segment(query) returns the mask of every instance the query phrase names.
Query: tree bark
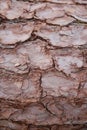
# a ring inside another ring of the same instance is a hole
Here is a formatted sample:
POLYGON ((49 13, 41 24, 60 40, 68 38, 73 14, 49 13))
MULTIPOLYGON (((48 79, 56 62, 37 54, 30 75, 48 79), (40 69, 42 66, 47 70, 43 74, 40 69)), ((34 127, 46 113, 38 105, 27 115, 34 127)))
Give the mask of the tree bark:
POLYGON ((0 130, 68 130, 86 130, 87 128, 87 71, 87 0, 23 0, 0 0, 0 130))

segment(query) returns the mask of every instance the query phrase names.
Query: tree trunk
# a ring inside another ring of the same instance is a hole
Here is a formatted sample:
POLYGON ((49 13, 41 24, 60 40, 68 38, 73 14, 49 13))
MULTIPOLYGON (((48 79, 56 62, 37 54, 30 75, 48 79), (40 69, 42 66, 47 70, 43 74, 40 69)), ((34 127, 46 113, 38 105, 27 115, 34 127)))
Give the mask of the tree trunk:
POLYGON ((86 130, 87 128, 87 71, 87 0, 24 0, 26 1, 20 0, 0 0, 0 130, 68 130, 86 130))

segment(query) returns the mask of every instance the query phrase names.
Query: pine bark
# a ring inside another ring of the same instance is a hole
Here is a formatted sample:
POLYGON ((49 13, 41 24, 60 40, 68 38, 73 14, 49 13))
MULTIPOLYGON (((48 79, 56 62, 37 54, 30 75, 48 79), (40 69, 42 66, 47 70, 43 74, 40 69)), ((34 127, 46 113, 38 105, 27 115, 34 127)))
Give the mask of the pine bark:
POLYGON ((87 0, 0 0, 0 130, 68 130, 86 130, 87 128, 87 65, 87 0))

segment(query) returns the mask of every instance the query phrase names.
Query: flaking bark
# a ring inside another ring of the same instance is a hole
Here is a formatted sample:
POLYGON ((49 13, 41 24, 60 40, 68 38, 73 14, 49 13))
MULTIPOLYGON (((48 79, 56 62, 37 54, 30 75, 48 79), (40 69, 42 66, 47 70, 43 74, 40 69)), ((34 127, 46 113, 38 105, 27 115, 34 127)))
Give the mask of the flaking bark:
POLYGON ((0 130, 68 130, 86 130, 87 128, 87 71, 87 0, 1 0, 0 3, 0 130))

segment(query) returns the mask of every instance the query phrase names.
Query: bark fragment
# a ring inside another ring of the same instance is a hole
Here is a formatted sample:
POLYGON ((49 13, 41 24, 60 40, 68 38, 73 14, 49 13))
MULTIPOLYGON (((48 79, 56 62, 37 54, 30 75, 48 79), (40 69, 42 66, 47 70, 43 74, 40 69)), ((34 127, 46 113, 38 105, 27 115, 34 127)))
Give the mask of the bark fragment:
POLYGON ((45 125, 50 124, 50 118, 54 123, 54 120, 53 120, 55 118, 53 116, 53 119, 52 118, 50 114, 49 115, 49 111, 48 113, 45 108, 40 104, 31 104, 31 105, 26 107, 24 110, 25 111, 19 110, 10 116, 10 119, 14 121, 17 121, 24 122, 24 121, 28 124, 43 125, 45 125))
POLYGON ((1 101, 3 99, 8 102, 12 101, 13 105, 14 104, 17 102, 24 104, 30 103, 31 102, 35 102, 39 100, 41 94, 41 90, 39 85, 39 81, 40 75, 38 72, 36 76, 36 74, 29 73, 31 74, 26 78, 25 76, 25 78, 21 76, 19 76, 17 80, 16 76, 10 77, 9 75, 8 77, 4 75, 4 77, 2 76, 0 76, 0 97, 1 101))
POLYGON ((47 23, 55 25, 65 26, 70 24, 71 23, 75 21, 75 19, 71 17, 65 16, 63 17, 51 19, 46 20, 47 23))
POLYGON ((72 76, 70 77, 77 78, 74 76, 78 75, 78 71, 81 70, 82 67, 85 67, 85 63, 84 58, 82 55, 82 52, 78 49, 64 49, 63 51, 59 50, 56 50, 55 53, 53 49, 51 52, 52 53, 54 60, 55 64, 55 68, 59 71, 65 72, 64 73, 68 76, 72 76))
POLYGON ((69 15, 82 22, 87 22, 87 10, 86 6, 81 5, 75 6, 77 5, 68 5, 66 6, 65 7, 65 12, 69 15))
POLYGON ((43 20, 48 19, 52 19, 58 17, 58 18, 64 16, 64 12, 59 6, 55 4, 56 5, 48 4, 47 3, 46 7, 36 10, 36 15, 35 16, 39 19, 43 20))
POLYGON ((87 4, 87 0, 73 0, 77 3, 82 4, 87 4))
MULTIPOLYGON (((3 128, 9 127, 9 129, 17 130, 21 129, 22 130, 27 130, 27 126, 26 125, 22 125, 21 127, 21 124, 13 123, 6 120, 2 120, 1 122, 0 120, 0 127, 5 127, 3 128)), ((1 130, 2 130, 2 129, 1 128, 1 130)))
POLYGON ((45 0, 47 1, 55 3, 57 3, 61 4, 59 3, 64 4, 62 3, 67 4, 72 4, 74 2, 71 0, 66 1, 68 0, 45 0))
POLYGON ((61 31, 60 28, 61 27, 48 25, 44 24, 42 24, 37 27, 39 28, 36 28, 35 34, 38 36, 43 37, 41 38, 48 40, 51 45, 61 47, 78 47, 82 45, 85 45, 86 44, 86 40, 87 30, 86 26, 82 25, 74 24, 76 25, 71 25, 68 27, 62 27, 61 31))
POLYGON ((30 38, 32 32, 34 28, 34 26, 32 22, 28 22, 24 23, 12 23, 14 24, 8 23, 0 25, 0 43, 1 45, 0 46, 5 46, 6 47, 8 45, 14 45, 19 42, 23 42, 30 38))
POLYGON ((36 40, 38 41, 30 42, 29 42, 21 46, 14 51, 10 50, 11 51, 1 51, 0 54, 1 52, 0 61, 0 68, 3 69, 4 69, 8 71, 13 71, 13 72, 21 74, 28 73, 30 68, 39 68, 43 70, 52 67, 52 63, 53 65, 52 61, 51 56, 48 52, 45 52, 45 46, 43 46, 44 42, 40 41, 42 40, 36 40), (42 45, 40 45, 41 42, 42 45))
POLYGON ((48 72, 48 73, 42 76, 42 84, 41 85, 43 89, 43 93, 46 93, 48 95, 55 96, 53 97, 66 96, 64 97, 72 96, 76 97, 77 95, 78 87, 79 83, 77 81, 62 77, 62 75, 57 74, 59 73, 53 72, 48 72))
POLYGON ((45 42, 40 41, 42 40, 37 40, 26 44, 18 49, 18 52, 22 54, 22 55, 26 55, 29 56, 30 62, 31 69, 32 68, 38 68, 43 69, 41 70, 47 69, 51 67, 53 63, 52 62, 51 56, 50 56, 49 52, 46 52, 45 50, 45 46, 43 45, 47 43, 45 42))
POLYGON ((1 2, 0 0, 0 13, 4 19, 5 18, 6 18, 11 20, 16 18, 20 18, 19 17, 28 19, 33 17, 33 12, 30 12, 30 3, 28 2, 19 1, 13 0, 12 1, 10 0, 4 1, 6 0, 2 0, 1 2))

